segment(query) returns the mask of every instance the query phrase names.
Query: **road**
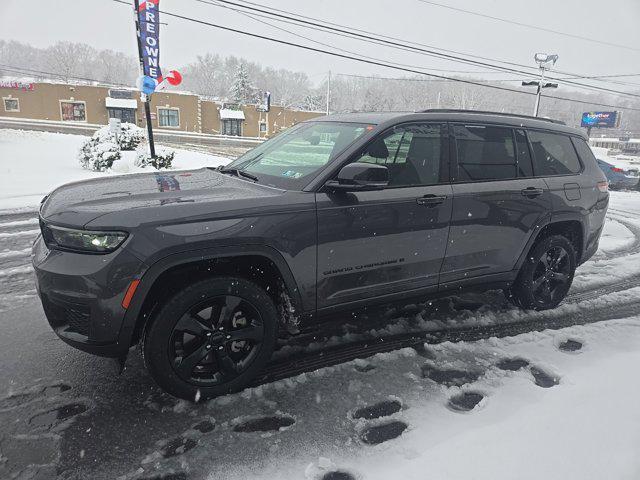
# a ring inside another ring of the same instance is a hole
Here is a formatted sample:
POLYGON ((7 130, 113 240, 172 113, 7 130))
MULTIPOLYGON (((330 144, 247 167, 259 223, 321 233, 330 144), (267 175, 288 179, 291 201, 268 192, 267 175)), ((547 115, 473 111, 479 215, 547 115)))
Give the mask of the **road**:
MULTIPOLYGON (((430 355, 428 345, 446 340, 467 341, 632 316, 638 311, 640 269, 614 278, 578 282, 564 305, 555 311, 535 313, 522 312, 507 306, 501 293, 476 294, 400 307, 386 307, 359 313, 360 321, 312 336, 302 337, 277 353, 274 362, 258 381, 261 386, 208 403, 193 404, 175 399, 161 392, 144 370, 138 351, 132 350, 123 375, 118 375, 114 362, 82 353, 63 344, 48 327, 34 289, 28 253, 39 228, 33 211, 0 216, 0 363, 0 478, 127 479, 196 479, 233 477, 246 478, 277 461, 299 462, 333 449, 362 449, 347 418, 357 399, 410 391, 413 380, 407 375, 385 375, 384 368, 419 372, 421 362, 430 355), (394 354, 371 363, 365 360, 349 361, 393 350, 394 354), (409 355, 406 347, 413 347, 416 355, 409 355), (344 398, 354 396, 353 404, 344 398)), ((623 248, 597 254, 602 267, 640 256, 640 216, 634 212, 612 209, 610 216, 634 236, 623 248)))

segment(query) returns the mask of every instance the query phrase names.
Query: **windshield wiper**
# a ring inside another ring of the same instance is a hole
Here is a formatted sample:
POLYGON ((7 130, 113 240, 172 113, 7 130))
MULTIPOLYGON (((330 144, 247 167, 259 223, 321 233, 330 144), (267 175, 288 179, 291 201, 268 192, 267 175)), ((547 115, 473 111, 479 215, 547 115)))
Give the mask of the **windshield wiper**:
POLYGON ((235 168, 230 168, 226 169, 221 167, 218 171, 221 173, 234 175, 234 176, 247 178, 256 182, 260 181, 259 180, 258 177, 242 170, 235 168))

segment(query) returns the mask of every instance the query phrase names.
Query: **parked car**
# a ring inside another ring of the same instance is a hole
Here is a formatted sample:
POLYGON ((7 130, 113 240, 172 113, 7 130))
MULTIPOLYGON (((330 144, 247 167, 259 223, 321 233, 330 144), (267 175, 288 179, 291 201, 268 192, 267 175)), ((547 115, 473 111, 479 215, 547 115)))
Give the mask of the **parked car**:
POLYGON ((556 307, 568 293, 576 268, 596 252, 609 199, 607 182, 581 132, 555 121, 512 115, 466 111, 434 110, 417 113, 380 113, 333 115, 298 124, 238 158, 225 168, 133 174, 81 181, 60 187, 45 197, 40 208, 41 235, 34 244, 33 258, 38 290, 49 324, 63 341, 86 352, 124 359, 132 346, 140 344, 149 373, 164 390, 182 398, 210 397, 244 388, 269 360, 279 334, 312 328, 330 314, 377 303, 445 295, 465 289, 504 289, 512 301, 522 308, 540 310, 556 307))
POLYGON ((598 165, 605 175, 609 183, 609 187, 613 190, 628 189, 635 189, 640 181, 640 177, 638 174, 638 169, 629 169, 622 165, 618 166, 598 158, 597 160, 598 165))

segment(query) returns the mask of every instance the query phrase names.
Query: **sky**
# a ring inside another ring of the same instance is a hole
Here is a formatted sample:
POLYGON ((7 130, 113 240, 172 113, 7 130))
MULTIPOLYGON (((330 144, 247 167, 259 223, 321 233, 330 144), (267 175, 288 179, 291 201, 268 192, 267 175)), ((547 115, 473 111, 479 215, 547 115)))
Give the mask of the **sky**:
MULTIPOLYGON (((635 48, 631 49, 596 43, 471 15, 416 0, 375 1, 369 0, 252 0, 266 7, 271 7, 440 48, 534 66, 534 52, 558 53, 559 58, 556 68, 564 72, 586 75, 640 73, 640 0, 619 0, 607 2, 594 0, 433 0, 438 3, 537 26, 635 48)), ((3 20, 0 39, 22 41, 42 48, 60 41, 85 42, 99 49, 109 49, 137 55, 131 8, 111 0, 29 0, 28 5, 22 0, 0 0, 0 16, 3 20)), ((209 52, 243 57, 273 67, 305 71, 314 83, 323 80, 329 72, 393 77, 405 74, 387 68, 368 65, 284 46, 164 16, 161 31, 161 65, 164 70, 177 68, 209 52)), ((467 71, 486 72, 486 68, 479 68, 360 42, 280 23, 280 27, 332 46, 383 60, 411 65, 442 74, 470 75, 467 71), (436 69, 458 71, 447 73, 436 69)), ((160 9, 247 31, 326 48, 235 12, 196 0, 161 0, 160 9)), ((516 78, 496 72, 474 74, 487 79, 516 78)), ((623 80, 640 84, 640 77, 630 77, 623 80)), ((624 89, 629 87, 608 85, 612 88, 624 89)))

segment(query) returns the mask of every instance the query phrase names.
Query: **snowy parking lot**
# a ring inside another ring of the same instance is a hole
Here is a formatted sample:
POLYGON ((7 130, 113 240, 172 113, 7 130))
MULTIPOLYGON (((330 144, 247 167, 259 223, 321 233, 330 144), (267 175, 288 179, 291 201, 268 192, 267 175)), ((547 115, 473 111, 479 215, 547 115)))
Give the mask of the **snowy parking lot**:
MULTIPOLYGON (((0 163, 0 352, 0 478, 129 479, 467 479, 635 479, 640 478, 640 415, 633 406, 640 393, 635 373, 640 357, 640 192, 613 192, 599 252, 578 269, 570 294, 558 309, 542 312, 525 312, 508 304, 501 292, 488 292, 360 312, 357 319, 318 336, 304 337, 277 350, 271 375, 264 375, 255 387, 236 394, 196 404, 175 399, 161 392, 146 373, 137 350, 132 352, 121 377, 111 362, 78 352, 59 341, 46 322, 34 289, 29 248, 38 233, 36 207, 42 196, 57 184, 101 174, 82 170, 74 157, 83 137, 2 130, 0 140, 0 163)), ((176 167, 216 166, 227 160, 201 153, 178 151, 176 167)), ((132 171, 126 158, 108 175, 132 171)))

